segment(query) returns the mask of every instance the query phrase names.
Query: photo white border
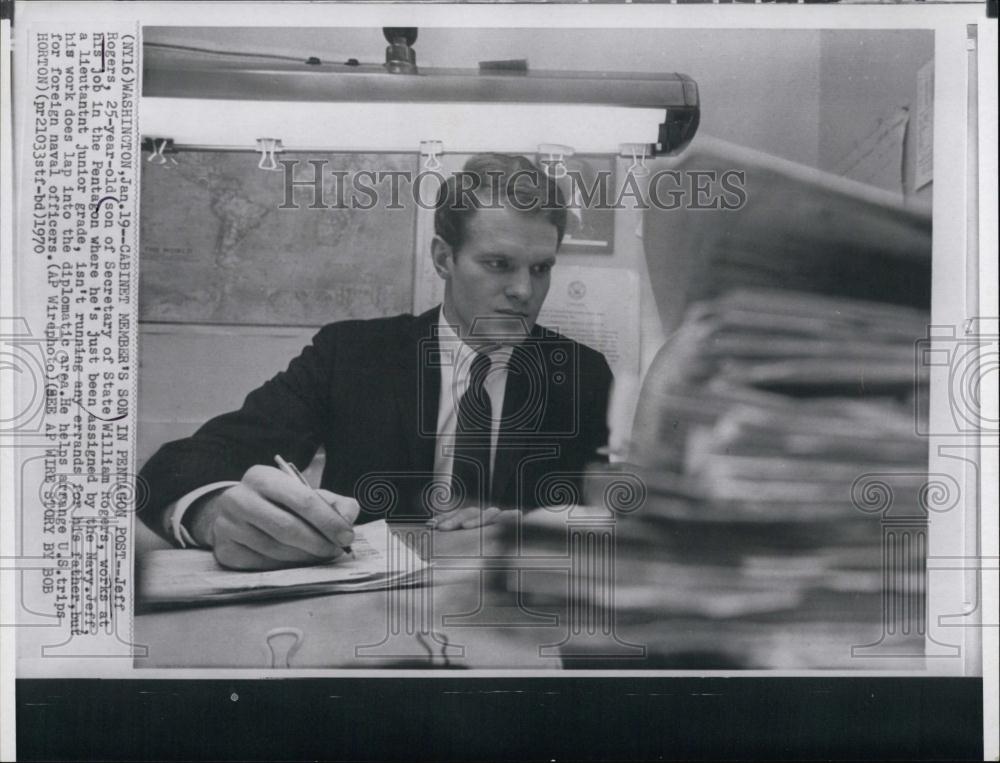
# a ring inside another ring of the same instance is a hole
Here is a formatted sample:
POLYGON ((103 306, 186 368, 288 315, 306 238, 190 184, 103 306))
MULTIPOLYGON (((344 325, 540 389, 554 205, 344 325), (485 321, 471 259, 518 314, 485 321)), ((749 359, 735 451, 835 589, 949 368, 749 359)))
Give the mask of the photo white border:
MULTIPOLYGON (((15 36, 35 22, 92 23, 95 18, 133 19, 142 26, 340 26, 375 27, 398 24, 446 27, 523 26, 599 28, 643 27, 745 29, 933 29, 935 34, 933 262, 965 263, 967 254, 965 195, 950 189, 965 189, 966 145, 965 76, 966 24, 979 24, 980 130, 980 314, 997 316, 996 271, 997 231, 996 210, 996 100, 996 58, 996 20, 986 21, 983 4, 911 5, 534 5, 427 5, 282 3, 278 6, 246 3, 179 3, 50 2, 15 5, 15 36)), ((564 676, 713 676, 740 677, 933 675, 933 671, 566 671, 564 676)), ((129 678, 277 678, 279 674, 271 670, 191 669, 138 669, 122 663, 102 677, 129 678)), ((966 277, 957 264, 954 270, 935 267, 932 324, 963 323, 966 305, 948 275, 966 277)), ((997 556, 996 450, 981 468, 981 547, 984 555, 997 556)), ((12 757, 13 670, 11 629, 0 629, 3 690, 0 697, 4 730, 0 758, 12 757)), ((456 677, 455 673, 439 671, 332 669, 280 671, 280 677, 456 677)), ((984 719, 996 718, 997 630, 987 628, 984 637, 984 719)), ((540 671, 463 670, 462 677, 534 676, 540 671)), ((984 591, 991 595, 986 613, 996 616, 997 576, 986 573, 984 591)), ((7 275, 13 248, 9 226, 4 226, 2 244, 4 260, 0 275, 7 275)), ((59 677, 94 676, 92 668, 78 673, 72 664, 57 660, 59 677)), ((4 519, 10 520, 10 480, 2 479, 4 519)), ((998 756, 995 725, 985 751, 987 759, 998 756)), ((997 411, 995 388, 982 401, 984 410, 997 411)), ((11 614, 11 598, 4 595, 0 623, 11 614)), ((0 549, 10 551, 11 533, 5 532, 0 549)), ((4 456, 0 477, 10 476, 10 463, 4 456)), ((9 178, 4 177, 4 205, 9 205, 9 178)), ((4 301, 0 315, 12 315, 11 301, 4 301)), ((979 641, 979 633, 966 636, 967 648, 979 641)), ((12 589, 8 579, 1 583, 3 592, 12 589)), ((0 291, 0 299, 11 300, 13 296, 0 291)), ((2 86, 9 89, 6 72, 2 86)))

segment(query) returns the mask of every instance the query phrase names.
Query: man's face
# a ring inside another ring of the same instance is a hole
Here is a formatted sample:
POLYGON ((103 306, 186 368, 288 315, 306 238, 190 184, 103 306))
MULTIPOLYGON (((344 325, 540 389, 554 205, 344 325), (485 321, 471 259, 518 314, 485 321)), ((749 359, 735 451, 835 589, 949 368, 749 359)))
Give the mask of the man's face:
POLYGON ((434 260, 439 273, 446 281, 444 307, 446 319, 458 325, 461 337, 473 345, 518 343, 533 328, 549 288, 551 267, 556 263, 557 228, 542 216, 530 215, 502 207, 477 210, 468 222, 464 244, 456 253, 442 239, 434 239, 434 260))

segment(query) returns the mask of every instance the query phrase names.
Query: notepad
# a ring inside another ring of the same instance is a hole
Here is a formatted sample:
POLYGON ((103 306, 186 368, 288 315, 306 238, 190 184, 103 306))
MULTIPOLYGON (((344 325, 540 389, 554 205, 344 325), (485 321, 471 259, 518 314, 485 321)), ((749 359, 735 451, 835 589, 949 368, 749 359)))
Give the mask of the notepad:
POLYGON ((138 598, 140 605, 151 607, 366 591, 423 584, 429 566, 380 520, 357 528, 350 555, 325 564, 266 571, 242 571, 227 569, 217 563, 211 551, 187 549, 158 550, 147 553, 138 562, 138 598))

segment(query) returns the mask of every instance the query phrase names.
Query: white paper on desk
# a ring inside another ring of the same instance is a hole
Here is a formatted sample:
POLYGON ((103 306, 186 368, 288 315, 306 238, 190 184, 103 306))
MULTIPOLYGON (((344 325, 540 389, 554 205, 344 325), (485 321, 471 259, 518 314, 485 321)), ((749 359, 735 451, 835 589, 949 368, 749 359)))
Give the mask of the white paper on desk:
POLYGON ((211 551, 184 549, 150 551, 140 560, 139 595, 142 602, 148 604, 191 602, 208 600, 253 598, 269 596, 373 590, 391 585, 406 585, 419 581, 421 574, 429 565, 388 530, 384 519, 355 529, 351 557, 324 564, 268 571, 237 571, 220 567, 211 551))

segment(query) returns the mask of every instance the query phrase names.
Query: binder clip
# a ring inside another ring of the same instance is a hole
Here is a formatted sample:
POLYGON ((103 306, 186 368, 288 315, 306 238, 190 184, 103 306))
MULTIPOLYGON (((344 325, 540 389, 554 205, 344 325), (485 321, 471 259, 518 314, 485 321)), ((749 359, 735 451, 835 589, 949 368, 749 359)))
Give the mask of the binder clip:
POLYGON ((639 143, 621 144, 619 154, 626 157, 631 156, 633 162, 626 171, 637 177, 645 177, 649 175, 650 171, 645 162, 648 149, 648 145, 639 143))
POLYGON ((574 155, 574 149, 570 146, 558 144, 539 144, 537 150, 539 157, 539 161, 546 175, 555 179, 561 179, 567 175, 567 170, 565 158, 574 155))
POLYGON ((428 141, 420 141, 420 154, 424 158, 424 169, 432 172, 441 169, 442 165, 438 157, 443 153, 443 142, 435 140, 428 141))
POLYGON ((276 160, 275 153, 284 150, 280 139, 268 138, 264 137, 256 140, 258 150, 261 152, 261 157, 258 163, 258 168, 268 170, 279 170, 276 160))
POLYGON ((166 152, 170 150, 172 154, 175 150, 173 147, 173 140, 169 138, 147 138, 146 145, 150 150, 150 154, 147 158, 147 162, 161 166, 169 163, 175 165, 178 163, 172 156, 166 156, 166 152))

